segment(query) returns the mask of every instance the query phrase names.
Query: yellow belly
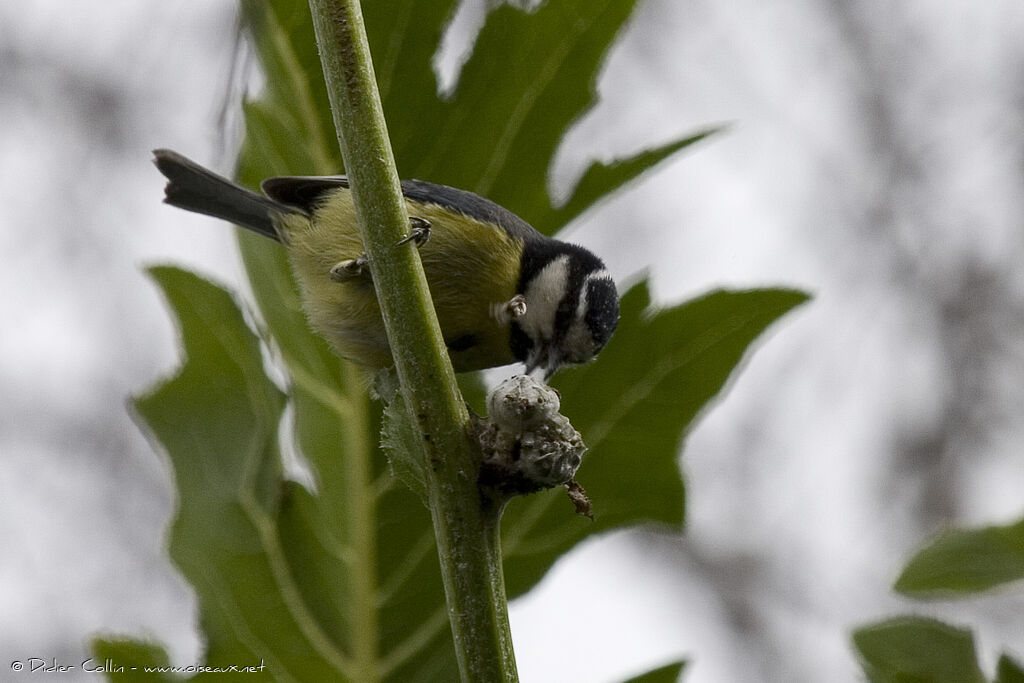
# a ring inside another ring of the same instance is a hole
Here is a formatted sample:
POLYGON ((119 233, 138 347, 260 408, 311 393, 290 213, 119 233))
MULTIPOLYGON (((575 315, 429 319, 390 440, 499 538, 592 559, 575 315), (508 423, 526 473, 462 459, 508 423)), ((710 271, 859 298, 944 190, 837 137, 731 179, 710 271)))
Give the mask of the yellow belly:
MULTIPOLYGON (((515 295, 523 243, 509 236, 503 229, 438 207, 407 200, 409 214, 431 221, 431 239, 419 249, 441 330, 457 373, 514 363, 509 344, 509 321, 493 312, 515 295)), ((337 282, 330 278, 330 269, 340 261, 357 258, 363 251, 350 192, 339 188, 310 219, 296 213, 283 218, 283 228, 288 237, 290 259, 301 288, 304 308, 313 328, 327 339, 341 356, 373 368, 390 366, 392 359, 372 282, 366 277, 337 282)))

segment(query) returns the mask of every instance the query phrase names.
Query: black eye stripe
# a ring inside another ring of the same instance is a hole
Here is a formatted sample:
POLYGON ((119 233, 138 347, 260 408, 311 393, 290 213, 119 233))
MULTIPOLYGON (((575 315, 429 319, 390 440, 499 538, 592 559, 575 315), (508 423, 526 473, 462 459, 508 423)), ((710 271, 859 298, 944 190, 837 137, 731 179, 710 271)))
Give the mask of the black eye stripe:
POLYGON ((603 346, 615 328, 618 316, 617 297, 612 280, 606 275, 603 261, 584 248, 548 238, 528 240, 524 245, 520 266, 520 274, 517 292, 526 295, 530 286, 549 264, 559 259, 565 259, 564 291, 554 311, 554 320, 549 321, 552 339, 532 339, 514 320, 511 326, 510 347, 516 358, 526 359, 537 344, 553 347, 560 354, 567 354, 572 350, 564 348, 567 336, 580 315, 597 348, 603 346), (580 301, 586 288, 586 306, 580 311, 580 301))
POLYGON ((576 305, 580 289, 578 285, 574 287, 571 277, 568 283, 569 291, 560 301, 556 312, 553 330, 553 340, 557 342, 561 341, 565 336, 575 317, 576 305))
POLYGON ((521 257, 519 279, 517 285, 517 293, 525 294, 527 286, 542 271, 545 266, 559 256, 556 246, 558 242, 545 237, 539 240, 531 240, 526 242, 521 257))
POLYGON ((572 248, 569 259, 566 283, 566 291, 558 306, 554 323, 554 337, 556 341, 562 341, 576 317, 579 304, 583 295, 583 288, 587 285, 588 305, 584 312, 584 320, 588 322, 591 316, 590 305, 590 295, 594 291, 593 285, 603 280, 586 280, 589 275, 604 270, 604 265, 597 257, 582 248, 571 245, 565 245, 572 248))

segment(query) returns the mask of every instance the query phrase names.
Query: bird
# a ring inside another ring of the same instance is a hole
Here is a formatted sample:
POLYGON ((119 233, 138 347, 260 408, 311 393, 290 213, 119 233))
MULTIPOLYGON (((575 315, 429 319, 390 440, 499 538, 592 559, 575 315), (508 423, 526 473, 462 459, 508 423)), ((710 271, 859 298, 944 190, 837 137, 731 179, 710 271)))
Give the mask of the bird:
MULTIPOLYGON (((410 234, 397 244, 414 243, 418 249, 442 334, 455 372, 466 372, 521 362, 527 374, 543 373, 545 381, 562 366, 591 362, 611 338, 620 318, 617 288, 603 261, 586 248, 545 236, 513 212, 473 192, 420 180, 405 180, 400 183, 410 220, 410 234)), ((280 243, 287 250, 309 324, 343 357, 372 370, 392 365, 392 357, 372 280, 373 265, 363 250, 349 179, 345 175, 272 177, 261 182, 262 195, 239 185, 170 149, 155 149, 152 160, 167 180, 164 202, 181 209, 223 219, 280 243)))

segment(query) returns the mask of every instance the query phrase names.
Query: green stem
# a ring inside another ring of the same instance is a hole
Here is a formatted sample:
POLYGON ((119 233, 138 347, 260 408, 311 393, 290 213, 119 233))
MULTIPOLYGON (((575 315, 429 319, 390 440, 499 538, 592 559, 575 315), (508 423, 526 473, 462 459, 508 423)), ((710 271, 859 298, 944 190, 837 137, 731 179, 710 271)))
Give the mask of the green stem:
MULTIPOLYGON (((372 460, 374 452, 371 436, 363 429, 351 429, 345 435, 344 460, 348 470, 346 474, 348 506, 345 522, 350 545, 357 550, 357 557, 350 558, 351 594, 349 604, 349 622, 353 627, 350 640, 352 658, 360 681, 370 683, 381 680, 378 664, 380 655, 379 646, 380 627, 377 597, 377 545, 373 469, 372 460)), ((369 399, 364 392, 350 391, 349 401, 351 416, 349 424, 368 424, 369 399)), ((343 365, 343 386, 351 388, 359 386, 359 370, 349 362, 343 365)))
POLYGON ((478 458, 470 423, 439 328, 419 256, 412 244, 396 246, 410 228, 386 129, 358 0, 309 0, 339 141, 352 189, 356 209, 405 403, 420 431, 428 498, 436 537, 450 620, 463 681, 517 681, 501 564, 497 510, 485 509, 477 485, 478 458))

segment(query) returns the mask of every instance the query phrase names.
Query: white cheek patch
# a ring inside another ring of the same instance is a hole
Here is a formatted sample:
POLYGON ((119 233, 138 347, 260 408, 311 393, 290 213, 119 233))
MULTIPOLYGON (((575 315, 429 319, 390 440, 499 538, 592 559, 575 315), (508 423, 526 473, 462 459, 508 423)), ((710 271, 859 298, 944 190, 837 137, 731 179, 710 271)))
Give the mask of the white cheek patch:
POLYGON ((590 282, 603 280, 612 281, 610 274, 604 270, 597 270, 586 275, 582 284, 579 300, 574 315, 574 319, 568 330, 562 343, 566 362, 586 362, 595 356, 595 345, 592 331, 586 323, 586 318, 589 306, 590 282))
POLYGON ((518 321, 523 330, 532 340, 549 340, 553 337, 556 313, 567 287, 569 271, 568 265, 569 259, 568 255, 561 255, 546 265, 530 282, 524 292, 527 304, 525 313, 518 321))

